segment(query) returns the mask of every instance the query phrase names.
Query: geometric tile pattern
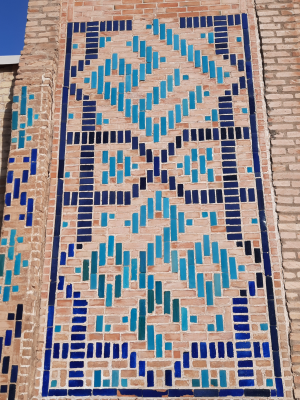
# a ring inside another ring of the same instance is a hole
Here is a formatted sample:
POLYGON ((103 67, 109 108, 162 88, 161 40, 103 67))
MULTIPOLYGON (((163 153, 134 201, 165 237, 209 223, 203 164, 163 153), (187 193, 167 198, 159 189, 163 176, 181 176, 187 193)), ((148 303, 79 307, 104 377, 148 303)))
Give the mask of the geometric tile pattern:
POLYGON ((18 360, 15 354, 20 351, 21 343, 22 326, 23 308, 23 304, 18 304, 14 312, 7 312, 6 321, 2 321, 2 325, 5 329, 5 336, 0 338, 0 344, 1 378, 0 393, 10 400, 15 400, 16 386, 18 378, 18 360))
MULTIPOLYGON (((10 207, 16 205, 25 206, 19 215, 19 221, 25 221, 25 227, 31 227, 32 223, 34 203, 34 198, 29 198, 28 185, 30 176, 36 175, 37 159, 38 150, 30 146, 31 149, 26 149, 27 156, 21 157, 22 165, 20 169, 19 159, 11 158, 8 159, 10 169, 7 175, 7 184, 5 198, 5 206, 10 207), (22 172, 21 177, 17 176, 19 168, 22 172)), ((30 143, 32 139, 32 135, 30 129, 34 126, 34 122, 39 119, 39 114, 34 114, 31 103, 35 98, 34 94, 29 94, 27 90, 27 86, 22 86, 21 91, 21 96, 14 96, 12 101, 18 105, 18 109, 14 108, 12 112, 12 136, 11 143, 16 145, 18 150, 25 149, 30 143)), ((10 214, 7 213, 4 217, 4 221, 10 221, 10 214)), ((6 295, 4 301, 8 301, 10 295, 6 295)), ((16 235, 16 230, 12 230, 11 235, 16 235)), ((11 209, 7 207, 7 212, 11 209)), ((19 241, 24 239, 19 238, 19 241)), ((15 241, 14 238, 10 240, 15 241)))
POLYGON ((152 24, 127 20, 68 24, 64 79, 62 97, 56 204, 43 375, 42 396, 104 396, 133 395, 141 397, 181 396, 208 397, 238 396, 283 397, 283 390, 269 246, 264 202, 247 14, 225 16, 182 18, 164 24, 155 18, 152 24))
POLYGON ((22 86, 21 91, 21 96, 13 96, 13 102, 17 105, 12 112, 12 136, 11 143, 17 147, 17 157, 9 157, 8 162, 8 170, 6 178, 6 186, 4 220, 8 224, 18 221, 18 229, 6 229, 1 238, 0 265, 0 292, 1 300, 5 306, 1 313, 1 321, 4 332, 4 337, 0 337, 0 360, 1 364, 0 371, 1 376, 0 395, 10 400, 14 400, 16 392, 16 385, 18 381, 19 363, 18 357, 21 347, 23 308, 20 298, 20 286, 24 285, 23 272, 29 265, 30 255, 25 245, 26 230, 32 228, 33 224, 34 198, 32 197, 31 184, 37 173, 37 158, 38 150, 30 146, 32 138, 31 132, 35 122, 39 119, 39 114, 34 114, 32 102, 36 96, 27 92, 27 86, 22 86), (15 304, 10 304, 12 299, 15 304))

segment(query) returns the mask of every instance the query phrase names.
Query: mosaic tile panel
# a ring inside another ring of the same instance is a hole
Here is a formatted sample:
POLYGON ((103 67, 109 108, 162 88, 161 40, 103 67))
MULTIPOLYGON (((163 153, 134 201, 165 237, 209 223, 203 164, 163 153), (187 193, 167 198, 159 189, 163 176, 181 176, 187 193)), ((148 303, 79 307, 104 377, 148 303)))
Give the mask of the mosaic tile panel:
POLYGON ((0 338, 0 357, 1 365, 0 374, 1 378, 0 391, 0 395, 3 398, 7 398, 10 400, 15 400, 16 386, 18 380, 19 362, 18 356, 21 346, 23 308, 23 304, 18 304, 16 308, 13 306, 8 306, 8 310, 13 312, 6 312, 5 318, 3 321, 3 314, 1 320, 2 331, 4 331, 4 336, 0 338))
POLYGON ((179 18, 166 23, 154 18, 151 24, 132 20, 71 23, 67 26, 65 68, 62 95, 55 220, 52 251, 43 370, 42 397, 134 395, 140 397, 214 397, 235 396, 283 397, 282 370, 277 327, 270 252, 263 193, 262 172, 258 139, 248 20, 246 13, 224 16, 179 18))
POLYGON ((19 364, 19 357, 22 346, 21 342, 23 333, 22 324, 24 306, 22 297, 27 288, 25 275, 29 266, 31 254, 28 244, 28 232, 33 226, 34 198, 35 194, 32 187, 37 175, 37 161, 38 149, 32 146, 32 136, 35 132, 34 125, 40 115, 33 112, 36 107, 35 94, 28 93, 27 86, 21 86, 20 91, 21 95, 13 95, 12 130, 11 147, 15 150, 14 155, 8 158, 8 170, 6 178, 6 184, 4 218, 4 226, 0 242, 0 293, 2 306, 0 311, 1 327, 0 348, 0 396, 4 399, 14 400, 16 395, 16 386, 18 382, 19 364))

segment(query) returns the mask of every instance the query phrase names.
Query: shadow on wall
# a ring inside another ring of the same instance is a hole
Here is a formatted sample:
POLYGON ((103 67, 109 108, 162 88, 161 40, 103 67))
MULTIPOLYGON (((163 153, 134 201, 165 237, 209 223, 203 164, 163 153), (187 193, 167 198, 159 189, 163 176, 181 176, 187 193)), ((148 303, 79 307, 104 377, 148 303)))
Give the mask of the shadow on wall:
POLYGON ((18 65, 6 65, 4 66, 0 66, 0 231, 1 233, 3 218, 4 198, 5 192, 7 169, 7 165, 11 140, 11 131, 12 109, 13 91, 18 68, 18 65))

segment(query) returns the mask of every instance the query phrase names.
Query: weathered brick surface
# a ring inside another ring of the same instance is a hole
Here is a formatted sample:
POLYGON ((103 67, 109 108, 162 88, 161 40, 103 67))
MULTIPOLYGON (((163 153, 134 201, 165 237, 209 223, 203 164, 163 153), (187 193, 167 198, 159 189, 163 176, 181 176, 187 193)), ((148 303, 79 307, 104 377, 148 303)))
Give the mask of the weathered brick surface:
POLYGON ((262 47, 265 89, 265 95, 268 117, 268 124, 271 136, 271 153, 273 180, 276 195, 275 202, 278 218, 278 224, 282 247, 282 261, 285 283, 286 295, 290 324, 287 328, 290 334, 291 356, 294 376, 295 392, 295 397, 300 399, 300 363, 299 359, 300 351, 300 316, 299 312, 300 302, 300 256, 299 247, 300 211, 299 202, 300 196, 299 171, 300 167, 299 160, 300 149, 299 143, 300 84, 299 76, 300 72, 299 53, 300 33, 299 29, 300 13, 300 6, 298 1, 273 1, 257 0, 256 6, 259 30, 262 47))
POLYGON ((1 139, 0 150, 0 220, 2 225, 3 214, 4 198, 5 189, 5 185, 7 170, 7 162, 10 145, 11 134, 12 104, 12 96, 14 85, 15 78, 17 73, 18 65, 8 65, 6 66, 0 66, 0 135, 1 139))
MULTIPOLYGON (((19 293, 11 293, 11 298, 8 306, 4 302, 0 306, 0 320, 4 330, 1 334, 5 334, 7 327, 7 312, 15 313, 17 304, 24 304, 22 335, 22 339, 14 339, 9 352, 3 353, 10 356, 10 363, 19 366, 18 383, 15 398, 24 399, 32 398, 32 389, 35 383, 34 372, 35 355, 37 344, 40 295, 40 279, 43 268, 43 259, 48 199, 48 173, 52 140, 52 122, 53 94, 57 71, 59 22, 61 3, 49 0, 38 1, 29 0, 28 20, 25 38, 25 44, 20 61, 18 71, 14 68, 5 72, 5 68, 0 71, 0 88, 1 113, 6 112, 5 118, 2 125, 4 130, 3 139, 3 165, 8 156, 7 145, 12 137, 18 138, 18 130, 11 131, 11 109, 17 110, 17 103, 11 104, 12 96, 11 85, 15 77, 13 95, 21 97, 21 88, 27 86, 28 92, 35 96, 32 102, 34 113, 39 115, 38 119, 28 131, 32 138, 30 142, 26 142, 24 150, 20 152, 14 142, 10 147, 9 157, 17 159, 15 163, 9 165, 8 169, 14 171, 15 176, 21 177, 22 171, 22 156, 29 156, 32 148, 38 148, 37 169, 37 174, 29 180, 27 188, 28 194, 34 198, 34 215, 32 227, 26 227, 17 233, 23 236, 23 243, 18 251, 22 251, 28 261, 29 265, 27 270, 23 270, 21 278, 15 277, 15 284, 19 286, 19 293)), ((9 237, 11 229, 18 229, 20 225, 17 208, 15 218, 9 209, 5 213, 11 213, 11 221, 4 221, 2 227, 2 238, 9 237)), ((9 385, 8 376, 3 375, 2 382, 9 385)), ((7 185, 6 192, 11 189, 7 185)))

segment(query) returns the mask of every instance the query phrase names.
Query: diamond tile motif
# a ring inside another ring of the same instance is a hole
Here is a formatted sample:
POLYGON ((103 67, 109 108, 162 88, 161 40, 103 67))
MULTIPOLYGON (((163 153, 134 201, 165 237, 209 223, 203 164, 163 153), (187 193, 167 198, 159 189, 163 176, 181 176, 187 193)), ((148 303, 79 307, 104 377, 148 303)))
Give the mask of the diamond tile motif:
POLYGON ((262 162, 259 143, 248 19, 246 13, 224 16, 179 18, 164 22, 154 18, 151 25, 142 20, 68 23, 62 96, 55 217, 43 368, 42 397, 68 396, 207 397, 283 397, 282 368, 276 319, 276 307, 265 205, 262 162))

